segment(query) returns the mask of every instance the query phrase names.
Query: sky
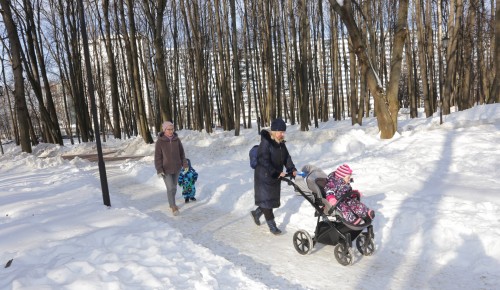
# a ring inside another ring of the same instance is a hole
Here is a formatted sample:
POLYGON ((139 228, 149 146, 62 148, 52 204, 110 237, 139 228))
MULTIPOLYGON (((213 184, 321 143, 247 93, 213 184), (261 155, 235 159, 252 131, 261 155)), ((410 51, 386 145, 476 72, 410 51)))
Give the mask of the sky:
MULTIPOLYGON (((396 136, 388 140, 380 139, 375 118, 363 119, 363 125, 351 126, 351 120, 326 122, 301 133, 299 125, 288 125, 286 134, 287 145, 297 169, 307 165, 317 166, 327 174, 346 162, 354 171, 353 187, 363 194, 362 201, 377 213, 374 221, 375 251, 372 256, 361 256, 354 244, 352 265, 342 266, 334 259, 334 246, 317 243, 308 255, 300 255, 293 246, 293 234, 301 229, 313 236, 316 223, 313 206, 286 183, 282 183, 281 207, 275 210, 276 221, 283 234, 275 237, 266 225, 256 226, 250 216, 250 210, 254 209, 253 172, 249 165, 248 150, 260 140, 256 127, 242 130, 239 137, 232 132, 217 131, 213 133, 183 130, 177 132, 198 175, 196 202, 185 203, 178 188, 177 198, 180 214, 174 217, 168 207, 165 187, 153 166, 154 144, 145 144, 141 138, 122 140, 109 139, 102 144, 106 156, 122 157, 119 161, 105 161, 111 207, 104 206, 97 163, 71 155, 96 153, 95 143, 60 146, 51 144, 38 144, 31 154, 22 153, 20 148, 2 141, 5 153, 0 158, 0 289, 332 289, 388 289, 496 289, 500 283, 500 132, 500 104, 478 106, 445 116, 440 126, 438 116, 412 119, 401 109, 396 136)), ((299 177, 294 181, 305 190, 303 180, 299 177)))

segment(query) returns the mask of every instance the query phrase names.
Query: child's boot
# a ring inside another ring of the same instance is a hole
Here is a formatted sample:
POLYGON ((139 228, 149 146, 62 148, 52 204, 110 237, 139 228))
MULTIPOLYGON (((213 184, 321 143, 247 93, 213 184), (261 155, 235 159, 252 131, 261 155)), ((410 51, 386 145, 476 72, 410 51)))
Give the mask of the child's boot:
POLYGON ((263 214, 260 208, 261 207, 257 207, 257 209, 252 211, 251 212, 252 217, 253 217, 255 224, 259 226, 260 224, 261 226, 260 219, 260 218, 262 215, 263 214))
POLYGON ((266 221, 268 225, 271 232, 272 233, 275 235, 278 235, 282 233, 277 226, 274 220, 274 219, 272 220, 268 220, 266 221))

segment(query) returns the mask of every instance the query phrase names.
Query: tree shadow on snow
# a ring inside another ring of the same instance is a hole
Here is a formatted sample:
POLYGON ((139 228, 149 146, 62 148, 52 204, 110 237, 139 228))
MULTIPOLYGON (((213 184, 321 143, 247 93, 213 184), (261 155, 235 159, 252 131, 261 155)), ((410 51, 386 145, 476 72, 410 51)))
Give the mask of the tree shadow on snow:
MULTIPOLYGON (((408 160, 408 166, 417 166, 416 173, 420 177, 424 177, 423 187, 413 192, 408 188, 409 195, 398 206, 400 210, 392 218, 392 224, 386 232, 386 237, 382 240, 378 231, 384 228, 383 224, 391 221, 378 215, 375 219, 375 241, 377 248, 373 256, 363 260, 363 263, 371 263, 366 269, 375 269, 383 267, 378 273, 373 273, 373 278, 378 288, 385 289, 397 288, 408 289, 427 288, 435 285, 439 285, 445 288, 455 285, 453 281, 443 279, 437 284, 431 282, 439 280, 439 274, 446 272, 453 268, 452 261, 445 267, 439 269, 435 259, 440 255, 438 243, 448 243, 438 240, 434 237, 442 228, 438 227, 439 216, 443 214, 441 209, 443 201, 443 194, 439 190, 447 185, 443 181, 447 175, 450 175, 449 170, 453 165, 453 134, 449 134, 443 144, 443 149, 439 157, 432 164, 424 164, 419 160, 420 156, 413 156, 413 160, 408 160), (415 266, 413 271, 408 271, 409 266, 405 265, 406 271, 401 272, 400 266, 409 263, 415 266), (410 257, 415 257, 415 261, 407 262, 410 257), (397 276, 398 284, 393 285, 397 276), (385 244, 378 244, 383 240, 385 244)), ((463 243, 462 248, 466 247, 477 248, 482 243, 475 237, 463 237, 463 243)), ((467 260, 470 254, 465 250, 459 250, 456 260, 467 260)), ((354 289, 362 289, 366 287, 366 280, 362 278, 354 289)), ((489 259, 483 251, 477 251, 478 259, 489 259)), ((404 175, 404 168, 399 168, 399 174, 404 175)), ((393 158, 402 158, 396 153, 393 158)), ((453 241, 450 246, 458 243, 453 241)), ((455 274, 451 272, 447 274, 455 274)))
POLYGON ((500 280, 500 274, 498 271, 500 264, 498 260, 488 256, 482 242, 476 234, 463 234, 461 237, 462 245, 457 250, 458 255, 454 259, 449 261, 429 279, 429 285, 445 285, 452 280, 455 288, 468 288, 472 283, 473 280, 475 287, 482 289, 493 289, 497 287, 500 280))

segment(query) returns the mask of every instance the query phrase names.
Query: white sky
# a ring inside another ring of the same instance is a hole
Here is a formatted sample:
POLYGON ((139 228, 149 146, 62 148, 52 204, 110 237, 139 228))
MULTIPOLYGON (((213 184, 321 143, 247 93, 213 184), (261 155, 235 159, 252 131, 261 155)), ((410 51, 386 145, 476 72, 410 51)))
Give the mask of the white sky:
POLYGON ((374 224, 376 252, 372 256, 364 257, 354 248, 354 265, 342 267, 333 257, 333 246, 317 244, 309 255, 302 256, 296 252, 292 243, 293 235, 299 228, 313 234, 316 221, 313 207, 289 186, 282 183, 282 206, 275 211, 277 223, 283 234, 278 236, 271 235, 266 225, 256 227, 248 213, 253 207, 253 172, 249 167, 248 150, 259 141, 256 128, 241 131, 243 136, 235 137, 233 132, 204 133, 184 130, 178 132, 193 166, 199 174, 196 201, 185 205, 178 189, 177 199, 181 214, 174 218, 169 211, 163 182, 156 177, 153 162, 154 145, 147 145, 141 139, 113 140, 103 143, 103 150, 115 156, 147 156, 141 159, 131 159, 106 163, 111 202, 110 209, 103 205, 97 164, 82 159, 64 160, 60 156, 95 152, 95 143, 61 147, 44 143, 35 147, 33 154, 25 154, 12 144, 4 145, 5 154, 0 158, 0 289, 332 289, 387 289, 496 289, 500 283, 500 172, 500 104, 493 104, 447 115, 440 126, 438 117, 407 120, 407 114, 401 114, 398 134, 389 140, 380 140, 375 119, 365 119, 363 126, 351 126, 349 121, 323 123, 307 132, 300 132, 297 125, 287 128, 287 145, 297 168, 311 163, 328 173, 346 162, 355 172, 353 187, 364 193, 363 201, 377 213, 374 224), (3 267, 13 258, 10 268, 3 267))

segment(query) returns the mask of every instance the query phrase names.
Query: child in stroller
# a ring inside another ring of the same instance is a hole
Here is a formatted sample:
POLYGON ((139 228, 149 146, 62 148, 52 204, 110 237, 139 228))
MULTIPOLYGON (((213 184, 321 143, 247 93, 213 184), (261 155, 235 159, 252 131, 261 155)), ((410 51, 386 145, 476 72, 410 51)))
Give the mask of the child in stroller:
MULTIPOLYGON (((329 181, 328 177, 321 169, 311 165, 305 165, 302 169, 302 173, 303 179, 297 179, 297 183, 287 178, 282 178, 282 180, 293 186, 315 209, 315 217, 318 217, 313 237, 306 230, 300 229, 295 232, 293 239, 294 247, 300 254, 305 255, 311 252, 313 247, 318 243, 335 246, 334 251, 335 258, 340 264, 345 265, 351 264, 353 260, 352 247, 352 242, 356 241, 356 246, 359 252, 365 256, 371 256, 375 250, 374 239, 374 235, 372 222, 373 214, 365 207, 359 207, 367 210, 366 215, 360 214, 365 217, 371 217, 355 225, 347 221, 338 205, 348 198, 352 198, 353 193, 358 198, 359 194, 348 191, 342 195, 335 197, 336 202, 330 197, 331 204, 326 197, 331 195, 336 196, 333 190, 327 195, 324 188, 331 189, 327 185, 329 181)), ((343 183, 337 180, 335 184, 348 184, 353 181, 349 179, 343 183)), ((335 171, 329 176, 334 177, 335 171)), ((347 175, 342 177, 347 179, 347 175)))
POLYGON ((358 190, 353 190, 350 183, 353 181, 351 177, 352 175, 352 170, 347 164, 343 164, 334 171, 329 174, 324 189, 326 199, 330 205, 340 212, 344 222, 356 226, 371 222, 375 215, 374 211, 369 209, 366 205, 360 202, 361 194, 358 190))

